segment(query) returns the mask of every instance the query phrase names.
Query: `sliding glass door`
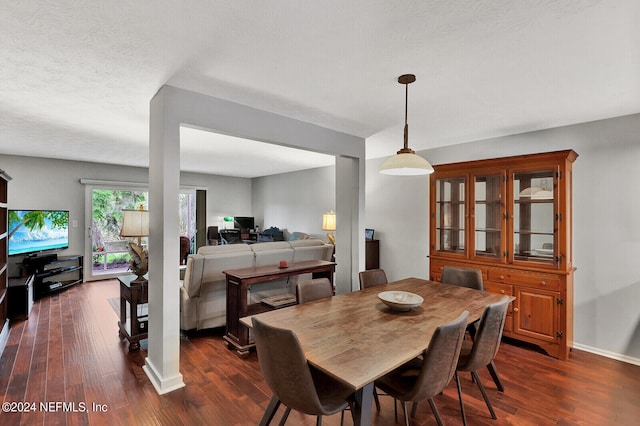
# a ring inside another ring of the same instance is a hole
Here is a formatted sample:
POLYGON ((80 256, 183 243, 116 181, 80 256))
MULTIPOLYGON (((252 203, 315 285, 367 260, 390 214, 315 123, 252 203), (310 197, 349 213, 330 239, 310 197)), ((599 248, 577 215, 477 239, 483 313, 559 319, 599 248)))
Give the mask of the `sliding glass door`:
MULTIPOLYGON (((122 223, 122 209, 148 209, 148 193, 145 187, 130 187, 124 186, 116 187, 100 186, 87 186, 87 192, 89 214, 87 224, 87 246, 85 251, 90 262, 85 261, 85 279, 90 280, 110 278, 128 271, 130 257, 128 251, 128 244, 131 239, 119 236, 122 223)), ((195 252, 196 220, 196 201, 195 190, 184 190, 179 194, 179 219, 180 235, 190 239, 191 253, 195 252)), ((142 244, 147 245, 147 238, 142 238, 142 244)))

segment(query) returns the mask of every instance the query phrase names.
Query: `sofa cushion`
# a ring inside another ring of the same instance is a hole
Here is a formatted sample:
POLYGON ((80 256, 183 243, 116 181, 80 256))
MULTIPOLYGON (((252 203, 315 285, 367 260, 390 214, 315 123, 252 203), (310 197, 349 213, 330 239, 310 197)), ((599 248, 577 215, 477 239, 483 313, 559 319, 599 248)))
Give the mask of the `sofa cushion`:
POLYGON ((226 287, 226 276, 222 271, 252 267, 254 264, 254 253, 250 251, 246 253, 225 253, 205 256, 205 261, 202 274, 202 279, 203 283, 220 282, 226 287))
POLYGON ((267 242, 259 243, 248 245, 253 252, 255 253, 264 251, 268 251, 282 249, 291 249, 290 243, 285 241, 276 241, 272 242, 267 242))
POLYGON ((300 247, 313 246, 323 246, 327 243, 325 243, 321 240, 316 238, 310 238, 306 239, 296 240, 289 241, 290 246, 294 248, 300 247))
POLYGON ((293 261, 295 262, 311 260, 323 260, 330 261, 333 253, 333 245, 324 243, 322 240, 316 239, 307 239, 305 240, 289 241, 290 245, 294 248, 294 257, 293 261))
POLYGON ((293 262, 299 262, 313 260, 326 260, 326 256, 327 248, 323 245, 318 246, 314 246, 298 247, 294 249, 293 262))
POLYGON ((198 254, 207 255, 219 254, 228 253, 247 252, 251 252, 250 246, 246 244, 223 244, 225 245, 203 246, 198 249, 198 254))

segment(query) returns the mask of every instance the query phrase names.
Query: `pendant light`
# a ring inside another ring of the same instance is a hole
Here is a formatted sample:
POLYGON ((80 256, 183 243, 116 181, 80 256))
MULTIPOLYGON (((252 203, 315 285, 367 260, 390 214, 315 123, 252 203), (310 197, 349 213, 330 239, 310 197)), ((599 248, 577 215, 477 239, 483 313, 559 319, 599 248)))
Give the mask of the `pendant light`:
POLYGON ((379 172, 383 174, 392 175, 408 176, 413 175, 424 175, 433 173, 434 169, 426 159, 415 154, 415 151, 408 147, 408 126, 407 121, 408 89, 408 85, 416 80, 415 74, 408 74, 398 77, 398 83, 405 85, 405 114, 404 137, 404 147, 398 151, 396 155, 389 158, 380 165, 379 172))

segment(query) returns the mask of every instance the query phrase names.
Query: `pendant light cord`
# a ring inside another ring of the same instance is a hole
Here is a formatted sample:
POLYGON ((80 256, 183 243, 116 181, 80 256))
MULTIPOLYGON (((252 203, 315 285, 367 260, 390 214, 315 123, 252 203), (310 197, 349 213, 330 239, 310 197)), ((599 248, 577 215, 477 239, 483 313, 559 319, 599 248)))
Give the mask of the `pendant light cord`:
POLYGON ((404 136, 404 150, 408 150, 408 125, 407 121, 408 113, 408 83, 406 83, 405 86, 405 115, 404 136))

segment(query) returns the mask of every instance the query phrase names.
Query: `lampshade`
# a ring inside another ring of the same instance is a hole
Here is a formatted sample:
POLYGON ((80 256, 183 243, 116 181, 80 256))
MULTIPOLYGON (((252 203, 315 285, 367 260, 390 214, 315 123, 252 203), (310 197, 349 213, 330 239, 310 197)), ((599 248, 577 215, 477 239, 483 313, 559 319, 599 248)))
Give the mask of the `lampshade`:
POLYGON ((149 211, 141 209, 122 209, 123 214, 122 227, 120 232, 120 236, 127 237, 144 237, 149 235, 149 211))
POLYGON ((425 159, 412 152, 408 152, 404 153, 399 151, 395 156, 390 157, 382 163, 379 169, 379 173, 390 175, 401 175, 405 176, 431 174, 434 170, 430 163, 425 159))
POLYGON ((223 219, 223 229, 234 229, 234 218, 231 216, 225 216, 223 219))
POLYGON ((416 80, 415 75, 409 74, 399 76, 398 82, 405 85, 405 114, 404 137, 404 147, 398 151, 396 155, 383 162, 379 168, 379 172, 383 174, 390 175, 408 176, 413 175, 423 175, 433 173, 434 169, 428 161, 422 157, 416 155, 414 151, 408 147, 408 126, 407 122, 408 98, 408 85, 416 80))
POLYGON ((332 211, 323 214, 322 223, 322 230, 329 231, 335 231, 336 229, 336 214, 332 211))

